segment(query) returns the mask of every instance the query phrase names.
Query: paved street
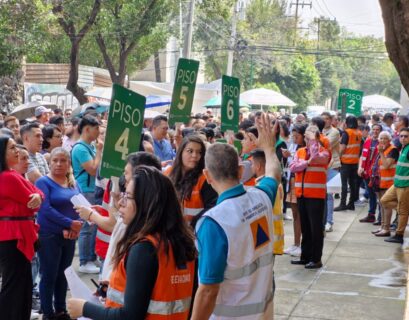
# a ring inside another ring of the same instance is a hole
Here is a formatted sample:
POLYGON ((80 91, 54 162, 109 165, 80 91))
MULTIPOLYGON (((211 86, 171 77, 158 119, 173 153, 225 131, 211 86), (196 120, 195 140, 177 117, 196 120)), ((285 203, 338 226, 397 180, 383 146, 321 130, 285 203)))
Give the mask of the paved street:
MULTIPOLYGON (((335 212, 335 219, 334 232, 328 233, 325 240, 323 261, 324 267, 318 271, 307 270, 300 266, 294 266, 290 264, 290 257, 286 256, 277 257, 275 266, 276 282, 277 289, 275 300, 275 320, 297 320, 306 319, 327 320, 383 319, 394 320, 403 318, 405 304, 407 267, 409 260, 409 255, 404 253, 400 245, 387 243, 382 238, 377 238, 370 233, 375 227, 370 224, 359 223, 359 219, 365 216, 367 208, 359 208, 355 211, 335 212)), ((292 222, 286 220, 286 246, 292 244, 293 239, 292 222)), ((91 276, 82 276, 92 289, 91 276)), ((78 268, 77 259, 73 267, 78 268)))

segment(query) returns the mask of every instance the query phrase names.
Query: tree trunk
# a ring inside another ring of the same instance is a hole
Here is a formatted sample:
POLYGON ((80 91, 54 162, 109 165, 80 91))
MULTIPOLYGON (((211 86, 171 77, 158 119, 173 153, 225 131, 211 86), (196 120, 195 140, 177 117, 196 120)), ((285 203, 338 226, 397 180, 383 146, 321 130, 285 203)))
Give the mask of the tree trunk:
POLYGON ((385 29, 385 43, 390 59, 394 65, 400 77, 402 83, 407 92, 409 92, 409 0, 379 0, 380 6, 381 6, 385 29))
POLYGON ((160 61, 159 53, 158 51, 154 53, 154 58, 155 76, 155 81, 157 82, 161 82, 161 78, 160 61))
POLYGON ((75 40, 71 42, 70 63, 70 68, 69 77, 66 88, 75 96, 81 105, 87 102, 87 98, 85 96, 85 90, 81 87, 78 86, 78 82, 79 72, 78 73, 79 65, 79 41, 75 40))

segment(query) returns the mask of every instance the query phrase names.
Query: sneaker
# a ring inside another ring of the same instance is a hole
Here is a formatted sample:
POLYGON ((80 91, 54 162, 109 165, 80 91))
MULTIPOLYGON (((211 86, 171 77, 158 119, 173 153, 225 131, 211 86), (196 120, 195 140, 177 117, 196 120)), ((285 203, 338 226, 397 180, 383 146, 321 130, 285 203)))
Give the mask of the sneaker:
POLYGON ((39 319, 39 315, 40 316, 38 312, 34 310, 31 310, 31 314, 30 319, 31 320, 39 319))
POLYGON ((98 274, 100 271, 100 270, 93 262, 89 261, 84 265, 80 265, 78 271, 82 273, 94 274, 98 274))
POLYGON ((55 320, 71 320, 71 318, 67 312, 65 311, 60 313, 59 313, 55 315, 55 320))
POLYGON ((292 251, 293 251, 298 248, 297 246, 293 245, 289 247, 284 250, 284 254, 288 254, 291 255, 292 251))
POLYGON ((341 211, 345 211, 347 210, 347 206, 344 204, 340 204, 340 205, 334 208, 335 213, 336 212, 341 211))
POLYGON ((401 235, 395 234, 395 235, 388 238, 383 241, 387 242, 403 244, 404 240, 403 239, 403 235, 401 235))
POLYGON ((293 220, 292 217, 291 217, 285 213, 283 215, 283 220, 292 221, 293 220))
POLYGON ((358 200, 365 203, 369 203, 369 199, 365 198, 366 197, 362 197, 358 200))
POLYGON ((359 200, 354 202, 354 205, 358 207, 363 207, 367 205, 367 202, 363 201, 361 199, 359 200))
POLYGON ((32 299, 32 310, 36 312, 39 312, 41 309, 41 304, 38 292, 33 292, 32 299))
POLYGON ((291 253, 290 255, 293 257, 300 257, 301 255, 301 247, 297 246, 291 253))
POLYGON ((332 224, 331 224, 327 222, 325 226, 325 231, 328 232, 332 232, 333 230, 332 224))
POLYGON ((92 262, 99 268, 102 266, 101 261, 98 259, 96 259, 96 260, 92 262))

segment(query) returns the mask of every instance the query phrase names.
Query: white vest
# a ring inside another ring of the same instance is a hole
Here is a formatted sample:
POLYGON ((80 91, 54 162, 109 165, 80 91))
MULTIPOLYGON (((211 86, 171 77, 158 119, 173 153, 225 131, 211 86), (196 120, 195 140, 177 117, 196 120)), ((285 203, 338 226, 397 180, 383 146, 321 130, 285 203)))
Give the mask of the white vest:
POLYGON ((224 280, 221 284, 216 302, 216 306, 210 319, 229 319, 242 320, 273 319, 273 266, 274 262, 273 249, 273 238, 272 203, 266 193, 256 188, 249 188, 246 193, 238 197, 227 199, 203 215, 210 217, 221 226, 227 236, 228 246, 227 264, 224 276, 224 280))

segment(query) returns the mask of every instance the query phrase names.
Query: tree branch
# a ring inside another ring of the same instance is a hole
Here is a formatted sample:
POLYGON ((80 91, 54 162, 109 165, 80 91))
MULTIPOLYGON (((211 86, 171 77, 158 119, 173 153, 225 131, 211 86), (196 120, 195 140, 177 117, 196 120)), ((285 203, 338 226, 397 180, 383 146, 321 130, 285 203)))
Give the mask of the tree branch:
POLYGON ((98 45, 103 56, 106 67, 107 67, 110 74, 111 79, 114 83, 117 78, 116 71, 115 73, 115 68, 112 61, 107 52, 105 42, 101 34, 99 32, 95 38, 98 45))
POLYGON ((85 35, 90 29, 94 23, 99 12, 101 7, 101 0, 95 0, 94 3, 92 10, 88 19, 84 25, 79 32, 77 36, 78 41, 81 41, 82 39, 85 35))

